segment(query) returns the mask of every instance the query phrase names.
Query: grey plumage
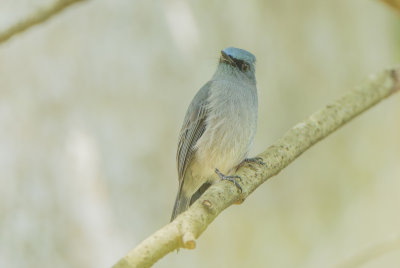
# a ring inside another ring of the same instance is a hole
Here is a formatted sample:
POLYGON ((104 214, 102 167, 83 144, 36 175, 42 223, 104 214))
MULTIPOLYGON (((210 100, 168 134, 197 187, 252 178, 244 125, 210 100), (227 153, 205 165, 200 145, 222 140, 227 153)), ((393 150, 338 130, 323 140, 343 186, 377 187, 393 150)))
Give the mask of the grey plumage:
POLYGON ((171 221, 188 208, 217 178, 214 173, 216 168, 226 175, 232 174, 235 169, 246 157, 252 145, 257 126, 257 111, 258 107, 255 73, 255 57, 250 53, 241 49, 230 47, 221 51, 221 55, 218 67, 212 79, 203 86, 197 93, 188 108, 179 137, 177 156, 177 163, 179 187, 172 215, 171 221))

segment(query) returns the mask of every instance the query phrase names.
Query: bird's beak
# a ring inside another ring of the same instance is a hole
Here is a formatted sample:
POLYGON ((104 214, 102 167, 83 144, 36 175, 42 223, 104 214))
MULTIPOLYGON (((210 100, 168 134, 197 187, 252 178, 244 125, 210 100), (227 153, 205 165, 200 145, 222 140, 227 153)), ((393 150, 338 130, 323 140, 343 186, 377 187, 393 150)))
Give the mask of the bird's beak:
POLYGON ((235 63, 231 57, 222 50, 221 53, 220 62, 224 62, 231 65, 235 65, 235 63))

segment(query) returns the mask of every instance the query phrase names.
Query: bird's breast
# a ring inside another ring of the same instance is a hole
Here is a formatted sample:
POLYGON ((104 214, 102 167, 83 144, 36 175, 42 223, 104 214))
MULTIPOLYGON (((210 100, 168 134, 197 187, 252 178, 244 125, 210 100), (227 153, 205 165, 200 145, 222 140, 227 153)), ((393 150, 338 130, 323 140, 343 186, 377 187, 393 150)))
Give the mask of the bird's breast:
POLYGON ((208 111, 206 121, 206 129, 204 133, 197 143, 196 159, 200 166, 204 166, 204 172, 214 172, 215 168, 226 174, 230 172, 235 167, 245 159, 252 145, 257 126, 257 93, 255 85, 237 83, 224 81, 222 82, 214 82, 210 91, 208 106, 208 111))

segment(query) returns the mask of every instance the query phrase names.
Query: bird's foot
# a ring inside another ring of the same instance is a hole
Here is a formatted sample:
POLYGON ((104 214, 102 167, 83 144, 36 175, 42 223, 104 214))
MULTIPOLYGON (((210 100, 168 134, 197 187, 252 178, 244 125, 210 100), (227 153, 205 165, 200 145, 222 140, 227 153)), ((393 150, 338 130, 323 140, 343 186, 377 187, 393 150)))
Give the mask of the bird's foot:
POLYGON ((255 157, 253 158, 247 158, 242 162, 249 163, 255 163, 261 165, 266 165, 266 164, 261 157, 255 157))
MULTIPOLYGON (((246 163, 251 163, 249 164, 253 163, 261 165, 266 165, 266 163, 261 160, 264 160, 260 157, 257 157, 253 158, 247 158, 242 161, 236 168, 236 171, 240 168, 246 163)), ((253 168, 254 170, 254 167, 253 168)))
POLYGON ((241 181, 241 177, 236 175, 230 176, 225 175, 221 173, 218 169, 215 169, 215 173, 219 176, 221 180, 227 180, 235 184, 235 186, 240 190, 238 191, 242 192, 242 188, 238 182, 235 180, 238 179, 241 181))

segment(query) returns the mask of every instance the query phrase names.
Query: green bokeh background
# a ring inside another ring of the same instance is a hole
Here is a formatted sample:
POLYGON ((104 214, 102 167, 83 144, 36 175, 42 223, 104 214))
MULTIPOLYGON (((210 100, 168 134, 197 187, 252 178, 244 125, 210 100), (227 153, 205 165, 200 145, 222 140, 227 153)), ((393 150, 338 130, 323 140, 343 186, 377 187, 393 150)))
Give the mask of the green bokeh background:
MULTIPOLYGON (((177 190, 175 154, 178 135, 186 109, 195 93, 213 75, 221 48, 229 46, 244 48, 257 56, 257 74, 259 97, 259 126, 252 155, 263 151, 293 125, 362 82, 369 75, 400 61, 400 14, 378 1, 345 0, 325 1, 310 0, 256 1, 164 1, 96 0, 72 6, 50 20, 14 37, 0 46, 0 267, 109 267, 135 245, 168 222, 177 190)), ((154 267, 334 267, 366 248, 400 235, 400 95, 397 94, 374 107, 310 149, 277 176, 260 187, 240 206, 233 206, 222 213, 200 238, 194 251, 182 250, 160 260, 154 267)), ((4 29, 53 1, 47 0, 24 1, 0 0, 0 29, 4 29)), ((370 261, 364 267, 400 267, 400 247, 370 261)))

